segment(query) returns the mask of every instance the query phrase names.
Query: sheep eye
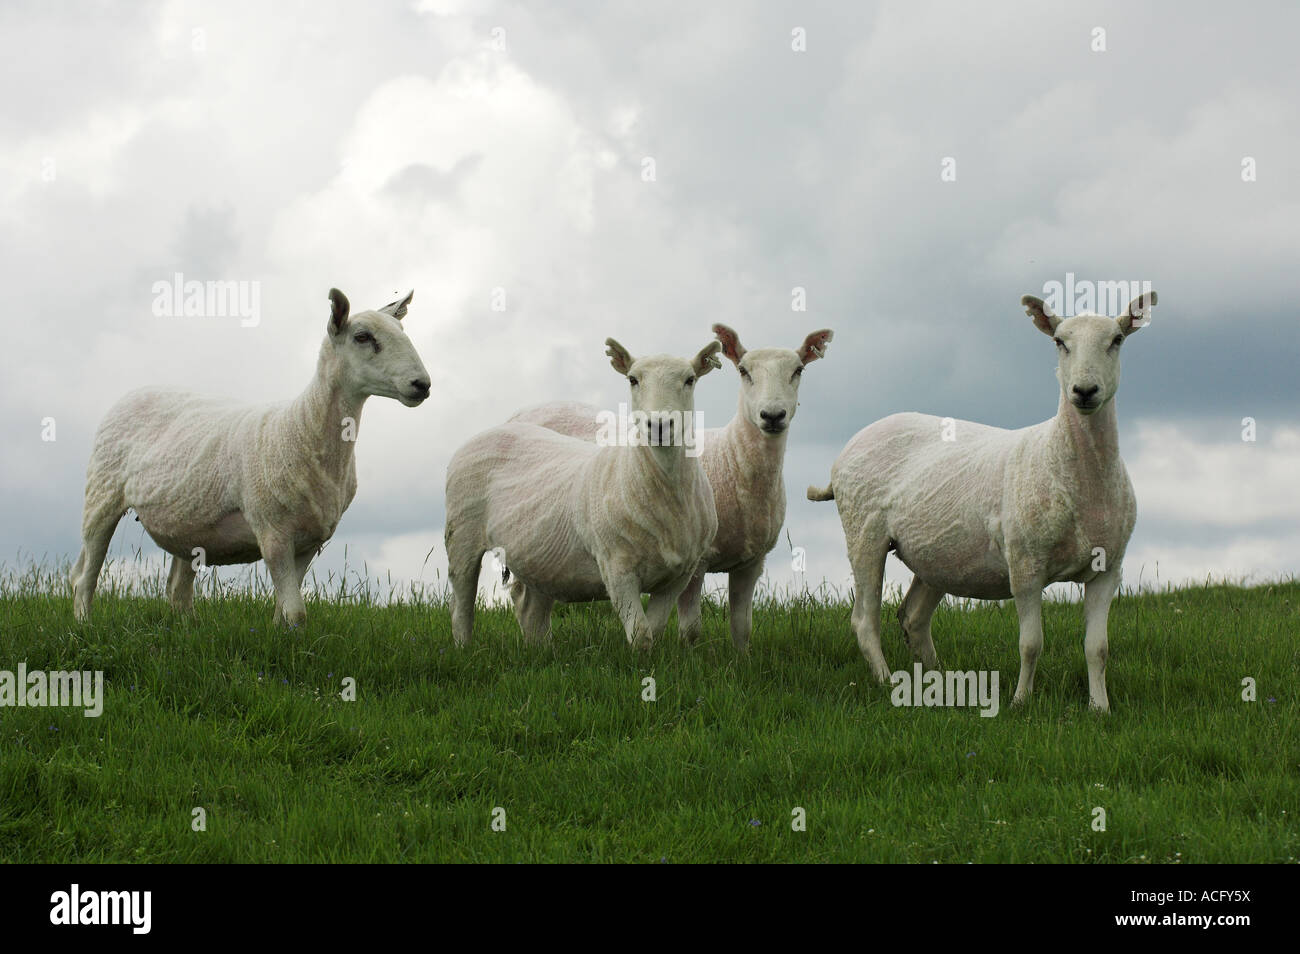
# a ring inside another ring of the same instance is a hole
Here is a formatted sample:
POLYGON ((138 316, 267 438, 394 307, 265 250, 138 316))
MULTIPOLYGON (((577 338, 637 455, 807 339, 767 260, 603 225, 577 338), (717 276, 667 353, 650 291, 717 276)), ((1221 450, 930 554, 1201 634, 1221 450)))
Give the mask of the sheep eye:
POLYGON ((685 385, 687 387, 692 387, 697 379, 693 376, 686 378, 685 385))
POLYGON ((804 367, 799 367, 793 372, 792 380, 798 379, 802 374, 804 370, 804 367))
POLYGON ((738 368, 740 374, 742 378, 749 379, 749 373, 747 369, 743 367, 738 368))
POLYGON ((631 386, 633 387, 637 386, 638 382, 637 378, 629 375, 629 381, 631 386))
POLYGON ((1066 346, 1062 339, 1058 338, 1054 338, 1054 341, 1058 347, 1063 351, 1068 354, 1069 350, 1066 346))
POLYGON ((354 341, 359 344, 364 344, 373 340, 373 336, 368 332, 359 332, 352 337, 354 341))
POLYGON ((1117 335, 1114 339, 1112 343, 1112 348, 1120 346, 1123 342, 1124 339, 1122 335, 1117 335))

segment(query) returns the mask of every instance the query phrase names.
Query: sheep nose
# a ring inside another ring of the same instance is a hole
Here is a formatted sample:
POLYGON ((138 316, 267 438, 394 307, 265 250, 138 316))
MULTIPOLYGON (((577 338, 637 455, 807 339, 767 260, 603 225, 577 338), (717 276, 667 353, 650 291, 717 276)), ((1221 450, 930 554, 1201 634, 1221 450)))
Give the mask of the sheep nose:
POLYGON ((782 410, 775 412, 764 410, 760 412, 760 416, 763 420, 773 424, 781 422, 786 416, 786 412, 783 408, 782 410))
POLYGON ((430 381, 423 378, 418 378, 410 381, 410 385, 416 392, 425 397, 429 395, 431 387, 430 381))
POLYGON ((1094 385, 1087 387, 1082 387, 1076 384, 1072 389, 1077 396, 1084 401, 1091 402, 1099 390, 1099 385, 1094 385))

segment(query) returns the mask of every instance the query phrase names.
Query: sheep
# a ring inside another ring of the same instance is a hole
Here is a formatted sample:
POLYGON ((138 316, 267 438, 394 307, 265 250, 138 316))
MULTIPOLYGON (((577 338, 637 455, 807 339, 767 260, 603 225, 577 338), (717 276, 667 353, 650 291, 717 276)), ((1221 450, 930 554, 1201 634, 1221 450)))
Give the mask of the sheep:
MULTIPOLYGON (((718 531, 712 546, 677 602, 680 637, 690 643, 697 641, 700 632, 701 592, 706 572, 728 573, 730 628, 734 644, 742 652, 747 649, 752 631, 752 600, 767 555, 776 544, 785 519, 786 501, 783 467, 788 431, 798 405, 798 389, 805 366, 823 356, 834 332, 826 328, 809 334, 797 350, 770 347, 747 352, 733 328, 716 323, 711 328, 722 345, 722 352, 738 369, 741 380, 738 411, 726 428, 704 429, 699 435, 701 459, 713 493, 718 517, 718 531)), ((598 436, 600 411, 593 406, 574 402, 557 402, 524 409, 510 419, 538 424, 575 437, 594 441, 598 436)))
POLYGON ((1052 314, 1041 299, 1025 295, 1022 304, 1038 329, 1054 339, 1058 352, 1059 406, 1054 419, 1015 431, 912 413, 891 415, 869 426, 852 438, 834 463, 828 488, 808 487, 809 500, 836 500, 856 584, 852 623, 860 648, 879 681, 891 678, 880 644, 881 589, 886 555, 891 549, 915 576, 897 612, 906 642, 924 666, 939 668, 930 633, 931 617, 945 594, 984 599, 1014 598, 1019 621, 1021 668, 1012 704, 1023 704, 1030 695, 1043 640, 1041 617, 1042 589, 1053 581, 1084 583, 1085 648, 1092 708, 1109 711, 1105 680, 1108 611, 1121 578, 1123 556, 1136 519, 1135 495, 1119 452, 1115 395, 1119 380, 1119 351, 1126 337, 1145 324, 1157 294, 1146 291, 1117 319, 1088 314, 1062 319, 1052 314))
POLYGON ((687 454, 687 434, 677 432, 677 420, 692 421, 696 380, 722 365, 715 354, 722 346, 714 340, 689 360, 662 354, 636 359, 612 337, 606 343, 613 368, 628 379, 634 429, 627 445, 589 443, 531 423, 509 422, 479 434, 455 452, 447 470, 445 543, 453 592, 452 621, 454 641, 464 647, 471 639, 482 554, 492 549, 515 580, 511 588, 515 614, 526 641, 539 642, 550 638, 550 612, 554 601, 581 602, 610 599, 621 621, 629 645, 646 650, 662 632, 675 600, 689 582, 718 529, 713 495, 698 458, 687 454), (642 610, 641 593, 650 593, 648 610, 642 610))
POLYGON ((275 623, 296 626, 306 621, 301 586, 312 557, 331 536, 357 490, 354 444, 360 413, 368 395, 391 397, 411 408, 420 405, 431 393, 428 373, 400 324, 414 293, 384 307, 350 316, 349 300, 338 289, 330 289, 331 312, 314 379, 294 401, 268 406, 245 406, 188 393, 146 388, 129 393, 107 412, 96 433, 87 472, 81 552, 71 572, 76 620, 87 620, 108 545, 120 519, 130 507, 152 539, 172 557, 167 587, 170 604, 179 611, 191 611, 196 570, 200 567, 266 561, 275 591, 275 623))

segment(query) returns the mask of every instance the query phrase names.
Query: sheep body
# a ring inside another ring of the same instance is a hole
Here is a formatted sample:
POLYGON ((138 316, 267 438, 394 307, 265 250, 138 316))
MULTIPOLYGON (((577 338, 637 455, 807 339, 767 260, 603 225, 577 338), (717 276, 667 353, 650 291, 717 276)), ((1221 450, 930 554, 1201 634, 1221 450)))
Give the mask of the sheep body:
MULTIPOLYGON (((754 438, 737 432, 744 428, 735 418, 727 428, 707 428, 695 433, 699 457, 713 498, 717 524, 716 533, 700 561, 700 567, 679 600, 679 623, 684 638, 691 642, 699 631, 687 632, 686 621, 699 618, 700 584, 705 572, 728 573, 739 570, 748 571, 750 594, 761 573, 763 560, 777 542, 785 520, 786 498, 781 466, 785 443, 784 436, 767 442, 770 446, 751 447, 754 438)), ((582 441, 595 442, 601 429, 601 408, 578 402, 552 402, 523 409, 509 420, 518 423, 531 423, 582 441)))
POLYGON ((463 527, 482 525, 481 553, 500 547, 513 578, 556 601, 581 602, 607 598, 599 564, 603 561, 636 574, 644 592, 655 592, 694 568, 716 529, 711 492, 698 467, 686 466, 684 480, 638 463, 635 448, 604 448, 528 423, 510 422, 481 433, 457 451, 448 467, 448 523, 458 550, 464 538, 455 539, 463 527), (482 493, 465 493, 472 486, 482 493))
POLYGON ((859 432, 846 446, 832 468, 831 487, 844 524, 858 527, 880 520, 896 555, 917 577, 951 595, 982 599, 1011 598, 1011 562, 1016 561, 1048 583, 1090 581, 1100 574, 1091 568, 1096 547, 1121 558, 1136 518, 1135 496, 1122 462, 1087 473, 1075 465, 1060 417, 1016 431, 916 413, 890 415, 859 432), (957 437, 947 441, 941 436, 950 426, 957 437))
MULTIPOLYGON (((246 511, 260 524, 286 528, 297 552, 327 541, 356 491, 355 462, 350 445, 340 441, 332 458, 322 459, 309 419, 313 409, 310 400, 255 408, 187 393, 148 388, 131 392, 110 409, 97 431, 88 478, 88 507, 101 510, 106 498, 119 499, 132 509, 151 538, 166 552, 191 560, 194 548, 201 548, 207 565, 238 564, 260 560, 257 538, 246 511)), ((327 407, 319 407, 317 416, 334 418, 327 407)))

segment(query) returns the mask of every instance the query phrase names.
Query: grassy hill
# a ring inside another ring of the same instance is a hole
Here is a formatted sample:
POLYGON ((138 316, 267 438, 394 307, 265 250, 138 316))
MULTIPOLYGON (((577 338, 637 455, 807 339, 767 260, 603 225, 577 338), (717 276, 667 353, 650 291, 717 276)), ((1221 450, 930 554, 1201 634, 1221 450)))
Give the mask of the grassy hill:
MULTIPOLYGON (((312 599, 303 630, 274 631, 269 599, 238 593, 198 601, 193 617, 176 617, 161 599, 105 593, 87 626, 74 623, 68 594, 39 569, 0 584, 0 669, 103 670, 106 701, 99 719, 68 709, 0 708, 0 861, 527 861, 1294 862, 1300 854, 1300 705, 1300 584, 1193 588, 1118 598, 1110 616, 1109 717, 1088 712, 1081 607, 1049 602, 1034 698, 1021 710, 1009 706, 1019 664, 1012 604, 940 608, 933 629, 941 661, 949 668, 1000 671, 1002 709, 993 719, 970 709, 895 708, 888 688, 872 684, 849 629, 849 605, 807 598, 762 604, 749 657, 736 657, 722 608, 706 603, 702 644, 682 648, 674 627, 649 655, 631 653, 607 604, 558 608, 551 647, 525 647, 509 610, 481 610, 473 647, 454 648, 444 605, 312 599), (1242 701, 1244 677, 1257 683, 1257 701, 1242 701), (644 678, 654 678, 657 701, 643 701, 644 678), (191 830, 196 807, 206 812, 206 831, 191 830), (805 810, 806 831, 791 830, 796 807, 805 810), (347 678, 355 680, 355 702, 340 697, 347 678), (1097 807, 1105 811, 1105 831, 1093 830, 1097 807), (492 829, 497 808, 504 809, 505 831, 492 829)), ((885 651, 891 667, 911 668, 891 606, 885 606, 885 651)))

